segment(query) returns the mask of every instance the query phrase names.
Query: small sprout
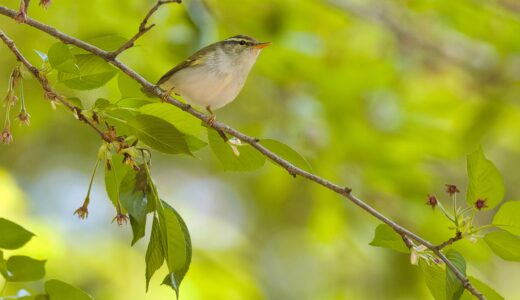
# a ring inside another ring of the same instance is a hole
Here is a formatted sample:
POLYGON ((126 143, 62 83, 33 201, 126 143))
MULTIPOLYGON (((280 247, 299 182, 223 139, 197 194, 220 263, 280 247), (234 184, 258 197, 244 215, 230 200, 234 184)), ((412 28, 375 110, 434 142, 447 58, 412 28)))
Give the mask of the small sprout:
POLYGON ((30 114, 29 114, 24 110, 22 110, 17 117, 20 122, 20 125, 25 126, 29 126, 30 124, 30 114))
POLYGON ((459 193, 460 192, 456 185, 448 184, 446 184, 446 192, 451 196, 452 196, 456 193, 459 193))
POLYGON ((136 163, 134 159, 133 159, 131 155, 125 152, 124 154, 123 163, 132 167, 135 171, 139 171, 140 168, 139 167, 136 163))
POLYGON ((99 117, 97 113, 96 112, 92 112, 92 119, 94 123, 98 125, 99 123, 99 117))
POLYGON ((40 1, 39 5, 43 7, 45 9, 46 9, 51 5, 52 1, 50 0, 40 0, 40 1))
POLYGON ((478 199, 475 203, 475 208, 479 210, 479 211, 483 209, 483 208, 487 208, 488 207, 486 203, 487 201, 487 199, 478 199))
POLYGON ((13 137, 9 129, 9 128, 6 127, 2 132, 0 138, 0 143, 7 144, 8 144, 12 143, 13 139, 13 137))
POLYGON ((426 204, 432 207, 433 210, 438 204, 439 203, 438 200, 435 195, 430 195, 432 194, 428 195, 427 201, 426 204))
POLYGON ((15 17, 15 20, 20 23, 25 23, 27 20, 27 14, 25 8, 23 10, 22 7, 26 7, 24 6, 26 5, 22 4, 19 11, 15 17))

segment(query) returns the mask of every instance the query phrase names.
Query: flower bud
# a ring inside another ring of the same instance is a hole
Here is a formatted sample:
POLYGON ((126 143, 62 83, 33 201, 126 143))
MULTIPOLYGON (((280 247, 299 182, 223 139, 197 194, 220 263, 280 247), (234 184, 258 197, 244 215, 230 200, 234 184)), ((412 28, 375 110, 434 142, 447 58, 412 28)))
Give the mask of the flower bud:
POLYGON ((5 128, 2 132, 0 138, 0 143, 6 144, 10 144, 13 140, 12 134, 10 132, 9 128, 5 128))
POLYGON ((30 114, 29 114, 24 110, 23 110, 19 113, 18 118, 19 122, 20 120, 20 125, 29 126, 30 124, 30 114))
POLYGON ((483 209, 483 208, 487 208, 488 207, 486 203, 487 201, 487 199, 478 199, 475 203, 475 209, 476 207, 479 211, 483 209))
POLYGON ((459 193, 460 192, 457 187, 456 185, 448 184, 446 184, 446 192, 451 196, 455 194, 455 193, 459 193))
POLYGON ((438 200, 435 195, 428 195, 428 198, 426 204, 432 207, 433 210, 438 204, 438 200))
POLYGON ((40 1, 39 5, 43 7, 45 9, 46 9, 51 5, 52 1, 50 0, 40 0, 40 1))

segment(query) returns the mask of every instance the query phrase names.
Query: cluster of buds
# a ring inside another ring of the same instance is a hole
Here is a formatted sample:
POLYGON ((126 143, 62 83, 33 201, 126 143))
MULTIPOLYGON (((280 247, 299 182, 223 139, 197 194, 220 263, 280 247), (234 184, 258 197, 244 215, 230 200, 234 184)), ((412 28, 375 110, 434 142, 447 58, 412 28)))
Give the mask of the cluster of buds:
POLYGON ((11 108, 15 106, 19 99, 21 100, 21 105, 20 112, 18 116, 21 125, 29 125, 30 121, 30 116, 27 112, 25 105, 23 90, 23 79, 21 73, 20 67, 18 66, 13 69, 10 76, 7 93, 4 104, 6 111, 6 117, 4 123, 4 128, 0 136, 0 143, 6 144, 10 144, 13 140, 11 132, 10 112, 11 108), (19 85, 20 87, 20 99, 16 95, 16 91, 19 85))

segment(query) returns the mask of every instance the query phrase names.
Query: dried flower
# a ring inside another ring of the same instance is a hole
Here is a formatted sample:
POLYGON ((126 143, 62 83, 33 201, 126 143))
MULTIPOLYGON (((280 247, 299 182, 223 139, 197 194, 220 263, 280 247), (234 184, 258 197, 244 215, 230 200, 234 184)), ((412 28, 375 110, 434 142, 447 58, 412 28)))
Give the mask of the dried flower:
POLYGON ((459 193, 460 192, 457 187, 456 185, 448 184, 446 184, 446 192, 451 196, 455 194, 455 193, 459 193))
POLYGON ((486 203, 487 201, 487 199, 478 199, 475 203, 475 209, 476 207, 479 211, 483 209, 483 208, 487 208, 488 207, 486 203))
POLYGON ((112 222, 116 221, 119 226, 123 226, 122 225, 127 223, 129 218, 128 217, 127 215, 123 214, 120 212, 118 212, 116 216, 113 218, 112 222))
POLYGON ((433 210, 438 204, 438 200, 435 195, 428 195, 427 201, 426 204, 432 207, 433 210))
POLYGON ((29 0, 22 0, 20 4, 20 6, 19 11, 15 17, 15 19, 17 22, 24 23, 27 21, 27 7, 29 0))
POLYGON ((52 1, 50 0, 40 0, 40 1, 39 5, 43 7, 45 9, 46 9, 51 5, 52 1))
POLYGON ((20 121, 20 125, 27 126, 31 125, 30 124, 30 114, 28 113, 24 110, 21 110, 18 116, 18 120, 20 121))
POLYGON ((88 218, 88 206, 89 205, 85 205, 86 202, 88 204, 88 196, 87 199, 86 198, 85 203, 72 214, 79 216, 77 217, 83 220, 87 218, 88 218))
POLYGON ((10 88, 14 91, 20 82, 22 78, 21 74, 20 69, 19 67, 15 67, 12 72, 11 75, 10 82, 11 86, 10 88))
POLYGON ((0 142, 4 144, 10 144, 13 140, 12 134, 10 132, 9 128, 6 127, 2 132, 0 138, 0 142))

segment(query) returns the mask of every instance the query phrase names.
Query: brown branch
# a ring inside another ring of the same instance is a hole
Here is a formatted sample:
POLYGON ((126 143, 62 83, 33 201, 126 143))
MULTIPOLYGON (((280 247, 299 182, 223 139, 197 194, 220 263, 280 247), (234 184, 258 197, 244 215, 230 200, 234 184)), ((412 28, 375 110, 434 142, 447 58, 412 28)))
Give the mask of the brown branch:
MULTIPOLYGON (((39 22, 31 18, 28 18, 26 24, 30 26, 38 29, 60 40, 65 43, 72 44, 104 59, 140 84, 143 88, 159 98, 164 99, 169 103, 189 113, 193 116, 203 121, 211 128, 222 131, 250 145, 265 156, 295 176, 298 175, 313 182, 339 194, 348 199, 356 205, 384 223, 388 225, 396 232, 402 236, 415 241, 433 251, 439 258, 445 262, 447 268, 451 270, 462 283, 465 289, 479 299, 486 299, 469 281, 445 255, 433 244, 395 222, 351 193, 351 189, 341 186, 319 176, 299 168, 271 151, 261 144, 258 139, 247 135, 219 121, 212 122, 210 117, 186 104, 181 102, 173 97, 169 96, 159 88, 145 79, 143 77, 111 55, 111 53, 98 48, 90 44, 66 34, 48 25, 39 22)), ((0 13, 13 19, 17 12, 0 5, 0 13)))
POLYGON ((75 106, 65 99, 66 98, 56 93, 51 87, 46 77, 23 56, 16 46, 12 39, 9 38, 4 32, 0 30, 0 38, 7 46, 13 53, 20 62, 28 69, 41 85, 45 93, 45 97, 51 99, 51 101, 57 101, 61 103, 66 107, 72 112, 73 112, 77 119, 87 124, 91 127, 100 135, 102 139, 108 142, 112 141, 90 120, 82 114, 81 109, 75 106))
POLYGON ((130 48, 134 45, 135 41, 155 26, 155 24, 150 24, 152 25, 147 26, 148 21, 153 14, 163 5, 170 3, 181 3, 182 0, 159 0, 148 12, 145 17, 140 24, 138 32, 134 36, 121 46, 117 50, 110 52, 109 56, 113 58, 117 57, 119 55, 126 50, 130 48))
POLYGON ((438 250, 442 250, 445 247, 452 244, 457 241, 463 239, 462 232, 458 231, 454 237, 452 237, 444 242, 434 247, 438 250))

